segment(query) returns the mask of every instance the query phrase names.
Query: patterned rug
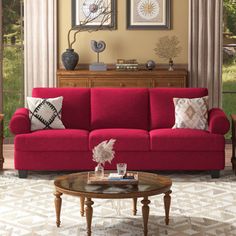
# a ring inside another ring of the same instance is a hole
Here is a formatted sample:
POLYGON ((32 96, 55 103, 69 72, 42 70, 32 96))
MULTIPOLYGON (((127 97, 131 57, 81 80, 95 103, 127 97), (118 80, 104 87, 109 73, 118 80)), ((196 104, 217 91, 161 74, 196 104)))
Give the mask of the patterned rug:
MULTIPOLYGON (((148 222, 149 235, 157 236, 161 235, 186 236, 192 235, 197 236, 214 236, 212 235, 227 236, 236 235, 236 177, 230 169, 222 171, 220 179, 211 179, 210 175, 206 172, 196 173, 181 173, 163 174, 172 178, 173 182, 172 192, 172 199, 170 215, 170 223, 167 227, 164 222, 164 213, 163 200, 162 195, 151 197, 149 224, 148 222)), ((53 179, 60 174, 54 173, 40 173, 36 172, 30 173, 28 179, 19 179, 15 171, 5 171, 0 173, 0 236, 7 236, 81 236, 86 235, 86 222, 85 217, 80 217, 80 209, 79 198, 63 195, 61 218, 61 227, 57 228, 55 224, 54 199, 53 192, 54 192, 53 179)), ((132 216, 132 204, 131 200, 103 200, 95 199, 93 207, 92 235, 101 236, 136 236, 143 235, 141 208, 141 204, 138 202, 138 211, 137 216, 132 216)))

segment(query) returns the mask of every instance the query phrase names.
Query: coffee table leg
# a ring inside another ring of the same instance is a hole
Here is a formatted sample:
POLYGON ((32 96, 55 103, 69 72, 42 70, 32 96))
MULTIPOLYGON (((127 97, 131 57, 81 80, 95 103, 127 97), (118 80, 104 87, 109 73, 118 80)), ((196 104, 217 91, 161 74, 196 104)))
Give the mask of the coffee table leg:
POLYGON ((169 212, 170 208, 171 198, 170 194, 172 193, 171 189, 170 191, 166 192, 164 198, 165 214, 165 222, 167 226, 169 223, 169 212))
POLYGON ((144 199, 140 202, 143 204, 142 209, 143 220, 144 232, 144 236, 147 236, 148 232, 148 224, 149 212, 149 208, 148 204, 150 204, 150 200, 148 200, 148 197, 144 197, 144 199))
POLYGON ((137 198, 133 198, 133 215, 136 215, 137 211, 137 198))
POLYGON ((86 206, 86 213, 87 229, 87 235, 90 236, 91 236, 91 228, 92 218, 93 210, 92 205, 95 203, 90 199, 92 198, 86 198, 85 204, 86 206))
POLYGON ((80 197, 80 210, 81 216, 84 216, 84 207, 85 197, 80 197))
POLYGON ((54 194, 55 196, 55 201, 54 199, 56 214, 56 223, 57 227, 60 227, 60 223, 61 223, 60 219, 61 205, 62 201, 61 197, 62 193, 56 191, 54 194))

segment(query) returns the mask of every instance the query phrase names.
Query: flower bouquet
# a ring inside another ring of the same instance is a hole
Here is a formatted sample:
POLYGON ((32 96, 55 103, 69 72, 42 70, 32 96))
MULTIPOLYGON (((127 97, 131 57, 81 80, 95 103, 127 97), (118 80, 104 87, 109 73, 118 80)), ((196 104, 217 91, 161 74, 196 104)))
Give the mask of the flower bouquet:
POLYGON ((110 164, 113 158, 114 158, 115 152, 113 149, 114 143, 117 141, 114 139, 110 139, 109 141, 107 140, 104 141, 99 144, 93 148, 93 161, 97 162, 98 164, 95 168, 95 176, 97 176, 99 178, 103 178, 104 174, 104 167, 103 167, 106 161, 108 161, 110 164))

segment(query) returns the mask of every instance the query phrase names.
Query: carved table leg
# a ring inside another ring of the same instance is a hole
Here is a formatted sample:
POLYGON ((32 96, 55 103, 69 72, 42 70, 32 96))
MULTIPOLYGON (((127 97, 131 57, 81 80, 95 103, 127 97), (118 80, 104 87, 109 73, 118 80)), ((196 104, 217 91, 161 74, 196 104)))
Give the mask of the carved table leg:
POLYGON ((56 214, 56 223, 57 227, 60 227, 60 223, 61 223, 60 219, 61 205, 62 201, 61 197, 62 193, 56 191, 54 194, 55 196, 55 201, 54 199, 56 214))
POLYGON ((136 215, 137 211, 137 198, 133 198, 133 215, 136 215))
POLYGON ((90 199, 92 198, 86 198, 85 204, 86 206, 86 213, 87 229, 87 235, 90 236, 91 236, 91 226, 92 220, 93 210, 92 205, 95 203, 90 199))
POLYGON ((165 213, 165 222, 167 226, 169 223, 169 213, 171 200, 171 196, 170 195, 172 191, 170 189, 169 191, 165 193, 164 199, 165 213))
POLYGON ((147 236, 148 232, 148 224, 149 212, 149 208, 148 204, 150 204, 150 200, 148 200, 148 197, 144 197, 144 199, 140 202, 143 204, 142 209, 143 220, 144 232, 144 236, 147 236))
POLYGON ((85 197, 80 197, 80 210, 81 216, 84 216, 84 207, 85 197))

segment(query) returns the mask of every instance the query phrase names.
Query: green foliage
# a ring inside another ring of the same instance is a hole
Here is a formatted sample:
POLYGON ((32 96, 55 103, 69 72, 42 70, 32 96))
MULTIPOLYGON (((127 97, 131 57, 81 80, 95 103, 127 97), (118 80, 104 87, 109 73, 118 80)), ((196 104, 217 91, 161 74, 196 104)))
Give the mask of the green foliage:
POLYGON ((22 52, 20 47, 6 47, 5 49, 4 47, 3 58, 3 112, 5 116, 4 119, 4 133, 5 137, 9 137, 10 133, 8 129, 9 122, 11 117, 17 108, 22 107, 23 105, 23 64, 22 52))
POLYGON ((236 35, 236 1, 234 0, 225 0, 223 1, 224 11, 224 21, 226 30, 230 31, 231 32, 235 35, 236 35))
MULTIPOLYGON (((223 65, 222 78, 223 81, 222 88, 223 91, 229 91, 236 92, 236 64, 232 64, 230 65, 223 65)), ((230 119, 230 114, 236 114, 236 93, 224 93, 222 99, 222 105, 223 109, 226 113, 229 119, 230 119)), ((226 137, 228 140, 231 136, 231 130, 226 134, 226 137)))
POLYGON ((18 40, 22 39, 21 38, 21 7, 22 1, 20 0, 3 0, 2 7, 3 5, 3 34, 5 43, 8 43, 7 40, 12 37, 14 37, 18 40))

